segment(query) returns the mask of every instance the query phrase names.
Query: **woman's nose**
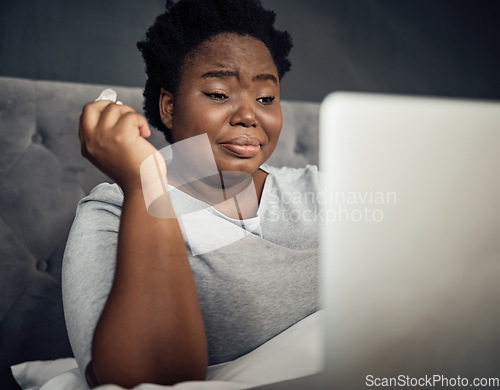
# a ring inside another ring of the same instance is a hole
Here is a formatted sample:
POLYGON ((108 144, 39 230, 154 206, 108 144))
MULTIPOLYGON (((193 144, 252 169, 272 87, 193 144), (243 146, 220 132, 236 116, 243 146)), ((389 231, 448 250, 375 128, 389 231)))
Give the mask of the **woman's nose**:
POLYGON ((254 103, 256 103, 250 99, 243 99, 239 101, 232 114, 230 122, 232 126, 240 125, 246 127, 256 126, 256 116, 254 103))

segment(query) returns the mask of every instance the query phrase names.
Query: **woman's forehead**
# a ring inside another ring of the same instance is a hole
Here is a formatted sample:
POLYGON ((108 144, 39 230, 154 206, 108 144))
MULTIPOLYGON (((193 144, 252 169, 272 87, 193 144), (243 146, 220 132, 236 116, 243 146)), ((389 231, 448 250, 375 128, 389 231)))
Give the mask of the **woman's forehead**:
POLYGON ((204 42, 193 52, 187 57, 184 66, 184 71, 191 73, 202 74, 213 69, 226 69, 236 71, 247 68, 257 73, 271 73, 277 75, 277 70, 271 55, 268 49, 264 43, 258 39, 247 35, 240 35, 233 33, 223 33, 204 42))

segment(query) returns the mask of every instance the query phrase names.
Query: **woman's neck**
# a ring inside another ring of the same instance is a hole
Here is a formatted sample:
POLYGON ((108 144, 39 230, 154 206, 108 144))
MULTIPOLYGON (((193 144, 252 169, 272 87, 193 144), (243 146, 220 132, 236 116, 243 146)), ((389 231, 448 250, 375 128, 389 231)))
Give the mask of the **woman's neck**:
POLYGON ((169 184, 189 195, 213 207, 220 212, 230 218, 237 219, 248 219, 256 216, 258 209, 267 173, 259 169, 252 175, 246 173, 230 171, 231 172, 219 172, 219 174, 186 183, 182 180, 173 176, 168 178, 169 184))

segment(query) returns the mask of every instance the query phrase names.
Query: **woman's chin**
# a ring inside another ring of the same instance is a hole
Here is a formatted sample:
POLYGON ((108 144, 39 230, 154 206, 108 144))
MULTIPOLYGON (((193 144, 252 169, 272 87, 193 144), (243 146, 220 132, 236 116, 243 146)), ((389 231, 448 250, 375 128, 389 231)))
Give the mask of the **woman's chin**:
POLYGON ((261 153, 249 158, 244 158, 232 156, 216 156, 216 161, 217 169, 221 172, 239 172, 252 175, 256 172, 265 160, 262 157, 261 153))

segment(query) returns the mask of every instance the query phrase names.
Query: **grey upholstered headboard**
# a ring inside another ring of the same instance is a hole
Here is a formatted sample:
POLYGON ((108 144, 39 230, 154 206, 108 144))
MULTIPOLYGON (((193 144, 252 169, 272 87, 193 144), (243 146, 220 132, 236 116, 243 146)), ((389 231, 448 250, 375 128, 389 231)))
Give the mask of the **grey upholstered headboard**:
MULTIPOLYGON (((79 115, 84 104, 96 98, 102 89, 110 86, 30 80, 0 77, 0 389, 14 386, 10 373, 10 365, 29 360, 41 360, 72 356, 66 333, 62 305, 60 283, 62 254, 78 201, 98 183, 108 179, 81 156, 77 132, 79 115)), ((282 102, 284 123, 282 135, 276 151, 268 163, 278 166, 286 165, 297 167, 318 162, 318 103, 282 102)), ((142 113, 142 90, 138 88, 114 87, 120 99, 142 113)), ((161 133, 154 131, 150 141, 159 148, 166 145, 161 133)))

